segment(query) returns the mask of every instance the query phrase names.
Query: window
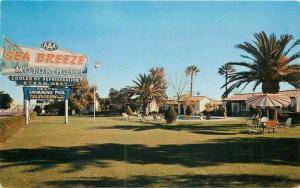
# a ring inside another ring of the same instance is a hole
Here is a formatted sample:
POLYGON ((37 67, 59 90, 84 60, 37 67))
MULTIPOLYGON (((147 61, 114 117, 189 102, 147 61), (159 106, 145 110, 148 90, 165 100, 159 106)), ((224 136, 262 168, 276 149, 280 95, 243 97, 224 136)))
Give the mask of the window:
POLYGON ((238 113, 239 111, 239 104, 235 102, 232 102, 231 104, 231 108, 233 113, 238 113))
POLYGON ((241 111, 246 111, 247 110, 246 103, 242 102, 244 103, 241 103, 241 111))

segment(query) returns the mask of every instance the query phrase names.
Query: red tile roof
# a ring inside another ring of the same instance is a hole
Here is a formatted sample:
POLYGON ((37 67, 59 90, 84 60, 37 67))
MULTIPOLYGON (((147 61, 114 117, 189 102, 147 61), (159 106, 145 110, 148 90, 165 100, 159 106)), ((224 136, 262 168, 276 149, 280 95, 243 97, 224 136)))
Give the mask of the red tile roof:
POLYGON ((177 103, 178 105, 177 100, 167 100, 166 103, 168 105, 177 105, 177 103))
POLYGON ((204 99, 205 98, 206 98, 212 101, 211 99, 205 96, 182 96, 180 100, 172 99, 167 100, 166 103, 166 104, 171 105, 177 105, 178 103, 178 101, 186 103, 195 103, 200 101, 204 99))
MULTIPOLYGON (((243 101, 248 99, 249 97, 262 94, 261 92, 259 93, 252 93, 240 94, 236 94, 232 96, 226 98, 223 100, 234 101, 243 101)), ((291 97, 300 96, 300 89, 296 90, 290 90, 280 91, 279 94, 285 95, 289 97, 291 97)))
POLYGON ((210 100, 211 100, 211 99, 205 96, 183 96, 181 99, 181 101, 188 102, 197 102, 203 100, 205 98, 206 98, 210 100))

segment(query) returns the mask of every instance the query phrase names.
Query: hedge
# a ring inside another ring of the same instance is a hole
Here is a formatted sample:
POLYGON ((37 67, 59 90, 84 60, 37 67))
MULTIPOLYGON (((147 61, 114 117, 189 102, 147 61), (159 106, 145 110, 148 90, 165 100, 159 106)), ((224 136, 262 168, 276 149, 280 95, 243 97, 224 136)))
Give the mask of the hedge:
MULTIPOLYGON (((25 119, 23 115, 18 115, 20 116, 15 116, 7 118, 1 119, 0 120, 0 143, 4 142, 10 137, 14 134, 18 132, 19 130, 25 126, 25 119)), ((34 112, 30 114, 30 118, 33 119, 35 119, 36 115, 36 113, 34 112)))

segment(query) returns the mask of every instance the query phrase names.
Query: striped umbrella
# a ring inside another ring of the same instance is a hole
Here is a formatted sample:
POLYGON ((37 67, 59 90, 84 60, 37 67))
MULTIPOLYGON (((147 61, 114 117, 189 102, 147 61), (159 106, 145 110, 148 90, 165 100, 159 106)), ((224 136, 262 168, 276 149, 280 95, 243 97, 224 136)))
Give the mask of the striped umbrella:
POLYGON ((260 95, 255 95, 251 97, 250 97, 246 100, 246 104, 249 106, 254 107, 254 108, 259 107, 263 109, 270 107, 287 107, 291 102, 291 101, 290 97, 280 94, 258 94, 260 95))

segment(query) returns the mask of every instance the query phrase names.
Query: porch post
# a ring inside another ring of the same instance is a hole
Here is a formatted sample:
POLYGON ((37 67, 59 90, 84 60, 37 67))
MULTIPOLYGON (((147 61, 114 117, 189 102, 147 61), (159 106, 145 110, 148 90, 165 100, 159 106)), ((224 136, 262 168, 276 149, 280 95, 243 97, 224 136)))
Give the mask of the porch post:
POLYGON ((296 99, 296 112, 300 112, 300 96, 297 96, 296 99))

